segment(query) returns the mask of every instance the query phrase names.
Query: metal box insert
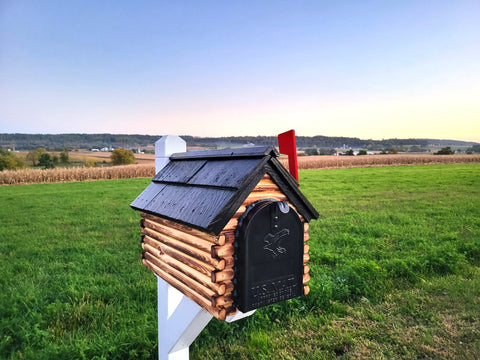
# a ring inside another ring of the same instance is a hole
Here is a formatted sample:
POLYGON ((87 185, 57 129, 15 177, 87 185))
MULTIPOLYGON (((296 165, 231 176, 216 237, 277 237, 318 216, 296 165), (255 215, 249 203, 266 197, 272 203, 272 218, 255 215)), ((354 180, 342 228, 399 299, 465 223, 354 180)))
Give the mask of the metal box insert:
POLYGON ((244 312, 271 304, 303 295, 303 288, 302 279, 303 273, 304 233, 303 224, 298 215, 286 202, 264 200, 249 206, 240 220, 236 235, 235 276, 235 289, 234 297, 238 308, 244 312))

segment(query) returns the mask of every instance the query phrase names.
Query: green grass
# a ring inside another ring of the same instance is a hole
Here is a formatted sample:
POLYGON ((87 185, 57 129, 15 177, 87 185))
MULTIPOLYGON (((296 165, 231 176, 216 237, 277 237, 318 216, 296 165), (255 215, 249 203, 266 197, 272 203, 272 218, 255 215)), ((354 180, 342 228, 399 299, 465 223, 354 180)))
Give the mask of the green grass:
MULTIPOLYGON (((346 358, 402 359, 435 358, 477 359, 480 355, 480 183, 480 164, 462 164, 401 167, 322 170, 300 172, 301 189, 321 214, 321 218, 311 223, 311 291, 308 296, 259 309, 253 316, 229 325, 213 319, 191 347, 191 359, 315 359, 346 358)), ((154 276, 140 264, 139 215, 127 206, 149 182, 148 178, 90 182, 0 187, 0 358, 53 359, 94 359, 157 358, 156 283, 154 276)))
POLYGON ((141 266, 138 215, 127 206, 142 187, 147 186, 148 179, 127 180, 0 187, 0 215, 1 221, 0 244, 0 267, 3 273, 0 282, 0 357, 40 359, 153 358, 156 353, 156 283, 149 272, 141 266))

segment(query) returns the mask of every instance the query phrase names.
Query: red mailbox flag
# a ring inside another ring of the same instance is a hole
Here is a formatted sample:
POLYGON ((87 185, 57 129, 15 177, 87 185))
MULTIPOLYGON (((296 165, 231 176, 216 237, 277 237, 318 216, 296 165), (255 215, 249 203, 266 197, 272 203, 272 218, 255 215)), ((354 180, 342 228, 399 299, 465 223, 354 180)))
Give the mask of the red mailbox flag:
POLYGON ((286 132, 282 133, 278 135, 279 151, 280 153, 288 155, 289 169, 290 174, 298 181, 298 175, 297 156, 295 136, 295 132, 293 129, 286 132))

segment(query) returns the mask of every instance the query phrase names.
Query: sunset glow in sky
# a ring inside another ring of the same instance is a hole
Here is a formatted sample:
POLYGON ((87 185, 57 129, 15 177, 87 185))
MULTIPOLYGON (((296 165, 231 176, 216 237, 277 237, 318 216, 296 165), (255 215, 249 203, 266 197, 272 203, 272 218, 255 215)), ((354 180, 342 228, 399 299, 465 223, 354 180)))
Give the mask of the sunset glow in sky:
POLYGON ((479 0, 437 1, 169 1, 127 1, 1 0, 0 5, 0 133, 93 133, 170 134, 202 136, 274 135, 294 127, 298 135, 346 136, 377 139, 388 138, 435 138, 480 141, 480 4, 479 0))

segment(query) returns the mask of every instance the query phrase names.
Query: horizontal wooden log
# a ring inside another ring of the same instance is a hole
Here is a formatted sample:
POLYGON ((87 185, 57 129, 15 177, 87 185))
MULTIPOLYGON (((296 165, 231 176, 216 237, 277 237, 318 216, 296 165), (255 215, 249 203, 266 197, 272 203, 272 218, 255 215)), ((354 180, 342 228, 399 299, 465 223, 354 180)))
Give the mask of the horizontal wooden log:
POLYGON ((190 256, 198 259, 205 263, 210 264, 219 270, 223 270, 225 263, 217 259, 212 258, 210 252, 206 252, 195 247, 184 243, 180 241, 158 232, 152 229, 148 228, 144 228, 140 230, 144 234, 156 240, 172 247, 190 256))
POLYGON ((308 241, 310 238, 310 236, 308 232, 304 232, 304 242, 308 241))
POLYGON ((227 317, 230 316, 234 315, 237 311, 237 308, 233 306, 226 308, 226 315, 227 317))
POLYGON ((304 274, 303 277, 303 284, 305 285, 310 279, 310 275, 308 274, 304 274))
POLYGON ((259 200, 270 198, 275 199, 275 201, 286 201, 287 197, 282 193, 281 193, 265 191, 263 192, 252 192, 245 200, 243 204, 247 206, 259 200))
POLYGON ((233 279, 234 275, 234 270, 232 269, 226 269, 222 271, 216 271, 212 273, 212 277, 211 278, 212 282, 216 283, 217 282, 222 282, 227 281, 233 279))
POLYGON ((275 190, 280 191, 279 187, 273 181, 269 179, 261 179, 252 192, 254 192, 261 191, 259 192, 266 191, 270 191, 275 190))
MULTIPOLYGON (((144 224, 144 228, 150 228, 156 231, 172 238, 193 246, 204 251, 208 252, 211 246, 212 246, 212 242, 206 240, 174 229, 158 223, 154 221, 149 219, 145 219, 144 224)), ((222 235, 223 243, 225 243, 225 237, 222 235)))
MULTIPOLYGON (((159 257, 164 253, 182 262, 200 272, 210 277, 212 273, 216 270, 214 266, 203 262, 186 254, 176 249, 162 243, 152 238, 145 234, 142 241, 145 243, 141 245, 146 251, 145 244, 150 246, 158 251, 158 254, 154 254, 159 257)), ((151 252, 151 250, 147 250, 151 252)))
POLYGON ((234 248, 233 244, 228 244, 221 246, 215 245, 211 246, 211 256, 214 258, 219 258, 229 257, 234 255, 234 248))
POLYGON ((212 298, 212 304, 210 304, 214 307, 223 307, 227 308, 233 305, 233 300, 231 296, 218 296, 220 297, 216 297, 212 298))
POLYGON ((235 235, 233 231, 229 232, 224 233, 225 239, 225 243, 228 244, 233 244, 235 240, 235 235))
POLYGON ((166 281, 171 285, 195 302, 200 306, 206 310, 211 314, 220 320, 224 321, 226 317, 226 310, 223 308, 215 308, 211 306, 211 299, 208 299, 195 292, 183 283, 160 268, 148 260, 146 259, 142 259, 143 264, 157 275, 166 281))
POLYGON ((303 258, 303 262, 304 264, 308 262, 310 259, 310 257, 308 253, 306 255, 304 252, 303 258))
POLYGON ((308 295, 308 294, 310 291, 310 289, 308 285, 305 285, 304 288, 304 295, 308 295))
POLYGON ((214 291, 217 295, 224 295, 226 291, 226 287, 225 284, 219 283, 211 283, 211 273, 207 275, 176 259, 172 257, 165 253, 158 254, 150 250, 151 246, 144 244, 146 245, 145 250, 150 252, 150 253, 161 261, 164 262, 174 268, 214 291))
POLYGON ((141 216, 146 219, 149 219, 157 223, 176 230, 180 232, 192 235, 218 245, 223 245, 224 243, 222 238, 215 235, 207 233, 189 226, 182 224, 156 216, 143 212, 142 211, 141 216))
POLYGON ((304 232, 307 233, 308 233, 309 228, 309 224, 308 222, 304 222, 304 232))
POLYGON ((225 262, 225 268, 232 268, 234 265, 234 258, 233 256, 229 256, 224 258, 225 262))
POLYGON ((144 255, 145 258, 169 274, 182 282, 190 288, 190 289, 207 298, 212 298, 219 295, 216 292, 200 283, 195 280, 191 277, 178 270, 166 263, 157 258, 148 252, 145 252, 144 255))
POLYGON ((238 219, 233 218, 228 221, 228 222, 222 230, 222 232, 230 232, 235 230, 238 225, 238 219))
POLYGON ((234 215, 234 216, 231 217, 233 218, 238 218, 245 212, 246 208, 247 207, 243 205, 239 207, 236 211, 234 215))
POLYGON ((309 265, 304 265, 304 274, 308 274, 310 270, 310 269, 309 265))
POLYGON ((225 285, 226 289, 225 295, 226 294, 233 292, 234 288, 234 286, 233 282, 229 280, 230 281, 226 281, 222 283, 225 285))

